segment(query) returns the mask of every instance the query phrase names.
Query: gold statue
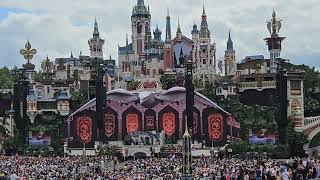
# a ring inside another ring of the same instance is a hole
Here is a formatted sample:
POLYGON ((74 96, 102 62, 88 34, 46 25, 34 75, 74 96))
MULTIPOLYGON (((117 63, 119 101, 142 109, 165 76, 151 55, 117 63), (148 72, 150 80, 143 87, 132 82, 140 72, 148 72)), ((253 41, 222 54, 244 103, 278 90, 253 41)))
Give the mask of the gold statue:
POLYGON ((29 64, 33 57, 37 52, 37 50, 36 49, 32 49, 31 45, 29 41, 27 41, 26 45, 25 43, 25 48, 20 50, 20 54, 24 56, 24 57, 27 61, 27 64, 29 64))

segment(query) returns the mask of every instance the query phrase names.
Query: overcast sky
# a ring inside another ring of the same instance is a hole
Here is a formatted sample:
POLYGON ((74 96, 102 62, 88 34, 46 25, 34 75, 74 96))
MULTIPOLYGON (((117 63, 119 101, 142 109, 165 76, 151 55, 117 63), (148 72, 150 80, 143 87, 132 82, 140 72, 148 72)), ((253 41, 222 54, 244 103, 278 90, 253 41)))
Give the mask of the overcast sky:
MULTIPOLYGON (((232 37, 238 61, 249 55, 256 55, 261 54, 268 58, 268 51, 263 39, 269 35, 265 22, 271 18, 272 10, 275 9, 277 16, 283 20, 280 35, 287 37, 283 44, 282 57, 288 59, 297 64, 305 64, 320 68, 320 0, 145 0, 145 4, 149 4, 152 17, 152 29, 158 25, 162 32, 163 40, 165 36, 165 25, 166 9, 170 8, 172 32, 175 36, 178 17, 179 17, 183 34, 189 37, 194 21, 200 26, 203 3, 206 10, 211 37, 217 44, 217 58, 223 58, 229 29, 231 29, 232 37)), ((126 33, 131 34, 131 25, 130 18, 133 6, 137 0, 0 0, 0 55, 1 59, 0 66, 20 66, 24 61, 23 57, 19 54, 19 50, 24 46, 25 42, 29 39, 33 47, 38 50, 38 54, 34 57, 33 61, 39 68, 39 63, 48 55, 51 59, 70 56, 71 50, 76 57, 81 50, 85 56, 89 54, 88 39, 92 36, 94 19, 96 15, 99 26, 100 36, 105 39, 104 54, 106 58, 111 54, 113 58, 117 60, 117 47, 125 44, 126 33)))

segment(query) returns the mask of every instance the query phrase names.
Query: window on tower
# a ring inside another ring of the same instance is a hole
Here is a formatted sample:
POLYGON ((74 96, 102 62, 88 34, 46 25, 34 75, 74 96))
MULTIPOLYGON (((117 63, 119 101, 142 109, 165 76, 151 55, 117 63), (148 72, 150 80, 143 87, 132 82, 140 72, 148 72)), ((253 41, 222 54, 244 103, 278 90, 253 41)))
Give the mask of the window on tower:
POLYGON ((203 59, 203 64, 206 64, 206 59, 203 59))
POLYGON ((139 23, 137 26, 137 33, 140 34, 142 33, 142 25, 139 23))

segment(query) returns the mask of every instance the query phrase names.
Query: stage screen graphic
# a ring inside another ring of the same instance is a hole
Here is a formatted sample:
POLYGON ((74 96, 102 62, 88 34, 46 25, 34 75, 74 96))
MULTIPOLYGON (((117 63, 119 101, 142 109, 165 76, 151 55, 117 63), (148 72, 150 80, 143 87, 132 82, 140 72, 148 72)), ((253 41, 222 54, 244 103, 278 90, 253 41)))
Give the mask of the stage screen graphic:
POLYGON ((49 146, 51 143, 51 135, 47 132, 32 131, 31 133, 30 131, 29 138, 29 145, 35 146, 40 145, 44 145, 49 146))
POLYGON ((163 128, 165 132, 166 135, 170 136, 174 134, 175 132, 175 117, 174 113, 170 112, 166 113, 164 113, 163 116, 163 128))
POLYGON ((268 144, 275 144, 276 142, 276 135, 273 133, 266 130, 253 130, 251 134, 250 132, 249 140, 250 144, 255 144, 259 145, 268 144))
POLYGON ((106 113, 105 114, 105 119, 104 126, 105 130, 105 134, 109 139, 115 132, 114 133, 115 129, 115 115, 112 113, 108 113, 110 112, 106 113))
POLYGON ((82 117, 78 117, 77 122, 77 130, 78 136, 80 141, 84 143, 88 143, 91 142, 92 138, 92 119, 88 116, 80 116, 82 117))
POLYGON ((224 126, 223 117, 221 114, 215 113, 210 115, 209 114, 208 121, 208 130, 210 137, 211 140, 216 141, 220 141, 223 137, 224 126))
POLYGON ((139 120, 138 115, 133 113, 128 114, 126 115, 126 119, 127 133, 131 133, 136 132, 139 130, 139 122, 138 122, 139 120))

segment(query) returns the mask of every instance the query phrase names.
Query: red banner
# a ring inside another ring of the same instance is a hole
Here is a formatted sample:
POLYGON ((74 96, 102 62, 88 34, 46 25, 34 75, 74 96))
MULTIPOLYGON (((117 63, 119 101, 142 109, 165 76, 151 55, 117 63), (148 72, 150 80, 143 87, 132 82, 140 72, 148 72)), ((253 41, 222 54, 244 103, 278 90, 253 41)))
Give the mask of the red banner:
POLYGON ((78 117, 77 122, 77 134, 79 138, 79 140, 83 142, 83 143, 87 143, 91 142, 92 138, 92 118, 91 118, 87 116, 80 116, 82 117, 78 117))
POLYGON ((216 114, 213 114, 209 115, 208 120, 208 130, 210 138, 210 139, 214 141, 218 141, 222 139, 223 135, 223 116, 220 114, 214 113, 216 114))
POLYGON ((104 125, 105 135, 109 138, 114 134, 115 130, 115 115, 112 113, 105 113, 105 118, 104 125))
POLYGON ((137 114, 133 114, 134 113, 130 114, 127 114, 126 117, 126 123, 127 133, 137 132, 139 129, 138 115, 137 114))
POLYGON ((162 122, 163 128, 164 130, 166 135, 170 136, 174 134, 175 132, 175 117, 174 113, 170 112, 171 113, 164 113, 163 116, 163 124, 162 122))

